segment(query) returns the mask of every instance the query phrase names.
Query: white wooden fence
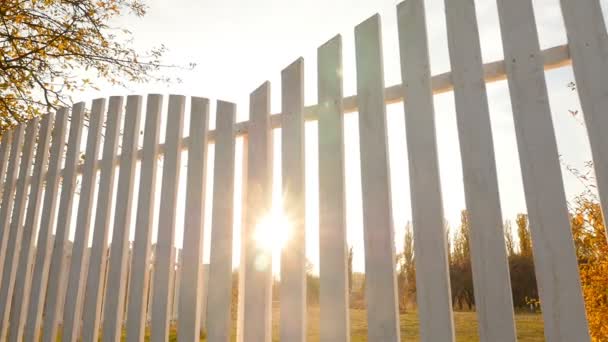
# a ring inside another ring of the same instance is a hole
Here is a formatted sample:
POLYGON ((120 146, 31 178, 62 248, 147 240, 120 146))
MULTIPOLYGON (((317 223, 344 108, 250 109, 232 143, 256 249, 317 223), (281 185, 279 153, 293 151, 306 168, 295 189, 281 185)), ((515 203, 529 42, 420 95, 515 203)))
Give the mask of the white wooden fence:
POLYGON ((162 95, 148 95, 145 111, 140 95, 94 100, 89 114, 84 161, 79 157, 86 108, 83 102, 36 119, 3 134, 0 147, 0 173, 3 183, 0 216, 0 340, 55 341, 60 322, 63 340, 106 341, 119 341, 125 328, 127 341, 143 341, 146 325, 150 326, 152 341, 167 341, 171 322, 177 321, 179 341, 197 341, 205 315, 203 293, 209 293, 205 328, 208 341, 228 341, 234 328, 231 320, 235 143, 237 136, 244 136, 244 220, 238 315, 239 339, 246 341, 269 341, 271 329, 271 273, 268 252, 253 243, 254 228, 271 205, 272 161, 272 128, 282 128, 282 182, 285 194, 284 205, 295 219, 294 236, 282 253, 280 338, 284 341, 305 341, 306 331, 304 157, 304 121, 318 121, 320 232, 320 341, 349 341, 343 113, 358 111, 363 204, 368 332, 369 341, 400 341, 394 261, 395 256, 387 149, 386 104, 404 102, 415 244, 420 332, 422 341, 454 341, 454 331, 434 121, 433 94, 454 91, 463 166, 466 203, 470 215, 472 265, 481 341, 515 341, 516 335, 485 83, 508 79, 533 242, 534 256, 547 341, 589 341, 589 335, 545 80, 545 70, 572 64, 589 135, 603 211, 608 212, 608 102, 608 40, 599 0, 560 0, 569 40, 568 45, 540 50, 531 0, 497 0, 505 60, 483 65, 473 0, 445 0, 452 72, 431 77, 423 0, 407 0, 397 6, 402 83, 385 89, 379 16, 374 16, 355 27, 357 96, 343 98, 341 37, 337 36, 318 49, 318 105, 304 108, 304 61, 300 58, 282 72, 282 114, 270 115, 270 83, 264 83, 250 96, 249 121, 235 123, 236 105, 218 101, 216 130, 208 130, 209 100, 202 98, 190 98, 190 114, 185 113, 187 98, 171 94, 165 114, 162 95), (182 150, 188 150, 184 243, 176 266, 174 242, 182 150), (203 289, 202 246, 206 172, 213 172, 213 201, 210 264, 203 289), (81 180, 75 227, 70 227, 77 177, 81 180), (207 146, 215 143, 214 170, 206 170, 207 146), (158 240, 152 253, 153 216, 158 214, 158 240), (156 190, 158 159, 163 158, 162 187, 156 190), (161 121, 167 121, 165 144, 158 144, 161 121), (136 220, 133 247, 128 247, 131 217, 136 220), (137 204, 133 196, 138 162, 140 169, 137 204), (143 149, 138 150, 140 120, 144 120, 143 149), (189 114, 190 136, 183 138, 183 123, 189 114), (112 222, 114 232, 108 249, 108 229, 112 222), (160 212, 155 212, 157 196, 160 200, 160 212), (68 238, 70 230, 75 230, 73 243, 68 238), (93 228, 92 247, 87 246, 93 228), (112 191, 117 176, 117 194, 112 191))

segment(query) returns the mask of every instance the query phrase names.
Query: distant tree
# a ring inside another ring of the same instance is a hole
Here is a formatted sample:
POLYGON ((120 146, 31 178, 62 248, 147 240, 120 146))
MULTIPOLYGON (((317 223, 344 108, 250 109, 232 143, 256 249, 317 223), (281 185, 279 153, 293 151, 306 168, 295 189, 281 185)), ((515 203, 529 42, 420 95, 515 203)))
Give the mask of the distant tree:
POLYGON ((528 225, 528 216, 525 214, 518 214, 516 220, 519 242, 519 251, 521 255, 526 256, 532 256, 532 243, 531 236, 528 225))
POLYGON ((470 248, 470 225, 467 210, 461 211, 461 220, 459 228, 454 240, 450 261, 450 280, 453 305, 462 308, 466 306, 469 310, 473 308, 474 304, 474 294, 471 263, 470 248))
POLYGON ((412 225, 409 221, 405 226, 404 243, 404 248, 402 253, 398 257, 398 277, 399 303, 399 308, 402 313, 407 309, 408 303, 415 302, 416 286, 415 262, 414 257, 414 242, 412 225))
POLYGON ((2 0, 0 6, 0 132, 47 111, 70 103, 69 92, 95 86, 96 82, 91 79, 103 80, 115 85, 124 85, 128 82, 141 82, 151 80, 165 80, 169 78, 154 76, 154 72, 165 66, 160 61, 166 49, 163 45, 140 53, 133 48, 130 31, 112 26, 111 21, 121 15, 128 13, 140 18, 146 14, 146 7, 142 0, 2 0))

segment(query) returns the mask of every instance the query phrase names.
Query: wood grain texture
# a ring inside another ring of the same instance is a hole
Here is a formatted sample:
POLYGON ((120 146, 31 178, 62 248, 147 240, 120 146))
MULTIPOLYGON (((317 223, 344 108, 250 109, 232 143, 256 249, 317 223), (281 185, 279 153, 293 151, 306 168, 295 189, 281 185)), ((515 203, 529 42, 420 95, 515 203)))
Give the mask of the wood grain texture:
POLYGON ((554 129, 550 109, 542 59, 531 0, 498 0, 498 6, 511 100, 526 200, 532 237, 536 276, 544 319, 545 337, 547 341, 590 341, 576 257, 570 224, 554 129))

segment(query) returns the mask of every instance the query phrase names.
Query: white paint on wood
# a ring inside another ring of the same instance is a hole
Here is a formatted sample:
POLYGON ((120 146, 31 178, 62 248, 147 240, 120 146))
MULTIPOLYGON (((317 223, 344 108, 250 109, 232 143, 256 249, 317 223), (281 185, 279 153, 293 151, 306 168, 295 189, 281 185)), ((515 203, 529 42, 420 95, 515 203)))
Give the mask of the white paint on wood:
POLYGON ((24 330, 24 340, 28 342, 39 342, 41 320, 47 287, 49 269, 54 238, 53 239, 52 230, 55 222, 58 199, 59 176, 65 145, 69 110, 66 108, 62 108, 57 111, 55 123, 53 129, 53 137, 48 170, 45 177, 46 183, 44 199, 39 228, 35 261, 31 283, 32 285, 27 306, 27 315, 24 330))
MULTIPOLYGON (((9 154, 11 144, 12 134, 13 130, 9 130, 4 133, 2 138, 0 142, 0 184, 3 186, 0 186, 0 200, 2 199, 2 194, 4 190, 5 181, 5 177, 9 160, 10 155, 9 154)), ((3 204, 0 201, 0 206, 3 204)))
POLYGON ((121 150, 121 155, 113 230, 110 248, 110 262, 108 272, 107 288, 104 312, 103 330, 102 341, 118 341, 121 337, 124 312, 124 307, 126 288, 126 266, 129 243, 129 230, 131 218, 134 182, 137 160, 136 156, 142 106, 142 96, 127 96, 125 120, 121 150))
POLYGON ((235 173, 235 133, 234 126, 236 118, 236 106, 232 103, 217 101, 215 154, 214 155, 212 224, 211 235, 209 271, 206 276, 214 281, 203 281, 208 284, 207 297, 208 308, 206 317, 207 341, 212 342, 228 342, 231 335, 232 325, 231 313, 232 297, 233 228, 234 220, 233 214, 235 173))
POLYGON ((248 342, 269 342, 271 338, 271 305, 272 275, 272 258, 271 251, 265 249, 255 242, 255 231, 262 218, 270 212, 272 197, 272 133, 270 125, 270 85, 267 81, 250 95, 250 123, 248 135, 247 167, 247 182, 244 237, 245 248, 244 301, 243 338, 248 342))
MULTIPOLYGON (((43 342, 55 342, 57 335, 57 326, 60 315, 60 309, 62 305, 61 297, 61 293, 64 288, 64 253, 66 252, 68 243, 69 227, 72 218, 73 202, 74 193, 76 189, 76 166, 80 156, 80 146, 85 108, 85 103, 79 103, 73 106, 70 124, 70 130, 65 165, 66 171, 63 178, 60 203, 56 230, 51 258, 50 269, 48 275, 48 286, 46 294, 46 300, 43 330, 43 342)), ((44 294, 41 299, 44 300, 44 294)))
POLYGON ((421 341, 453 341, 455 337, 452 314, 447 246, 438 163, 433 100, 430 79, 430 68, 424 5, 422 0, 408 0, 397 6, 401 69, 404 96, 409 99, 404 105, 409 167, 416 270, 424 270, 416 273, 417 295, 417 304, 419 309, 421 341))
POLYGON ((105 99, 97 99, 93 101, 89 122, 85 155, 84 171, 82 175, 78 209, 68 279, 66 300, 64 307, 62 330, 62 341, 71 342, 76 342, 79 337, 83 299, 83 283, 86 278, 85 266, 89 256, 87 252, 92 213, 98 162, 97 158, 100 146, 101 134, 106 107, 105 99))
POLYGON ((170 305, 170 283, 174 260, 174 235, 175 229, 178 187, 181 168, 181 142, 185 105, 185 96, 171 95, 169 99, 169 109, 166 136, 166 151, 163 163, 163 174, 161 194, 160 213, 158 225, 158 238, 156 246, 154 276, 154 286, 151 329, 151 342, 165 342, 169 335, 170 305))
POLYGON ((397 307, 397 290, 395 272, 395 252, 391 202, 390 173, 388 162, 388 155, 383 66, 380 19, 377 15, 358 25, 355 29, 357 80, 357 92, 360 143, 361 176, 363 199, 363 218, 365 257, 367 315, 368 327, 368 341, 394 341, 400 341, 399 318, 397 307))
POLYGON ((548 98, 548 94, 531 0, 498 0, 498 6, 502 35, 515 128, 522 170, 522 175, 533 243, 536 276, 544 319, 545 337, 547 341, 590 341, 577 262, 569 219, 555 135, 548 98))
POLYGON ((318 93, 319 113, 318 130, 319 176, 319 242, 320 264, 320 342, 350 341, 349 316, 349 299, 346 222, 344 148, 343 86, 342 71, 342 41, 340 36, 336 36, 318 49, 318 93))
POLYGON ((131 294, 128 300, 127 311, 127 342, 138 342, 144 339, 147 307, 150 311, 152 287, 150 282, 152 270, 150 266, 151 260, 151 245, 152 226, 155 204, 156 181, 158 158, 158 144, 160 128, 162 103, 163 99, 161 95, 149 95, 147 99, 147 107, 143 143, 144 148, 141 169, 135 230, 135 235, 133 243, 133 257, 131 266, 132 272, 130 290, 131 294))
POLYGON ((200 338, 200 316, 199 305, 202 294, 200 290, 201 270, 200 264, 203 254, 203 229, 205 206, 205 194, 207 150, 207 136, 209 117, 209 100, 195 97, 191 99, 190 130, 191 143, 188 150, 188 160, 187 181, 183 247, 181 256, 179 294, 179 326, 178 342, 198 342, 200 338))
MULTIPOLYGON (((595 172, 604 218, 608 215, 608 135, 604 133, 608 124, 608 116, 606 112, 608 105, 608 36, 601 6, 599 0, 561 0, 562 13, 566 27, 577 91, 579 96, 588 133, 592 152, 595 172)), ((608 230, 608 226, 604 225, 608 230)))
POLYGON ((0 281, 2 280, 4 261, 4 257, 6 253, 8 235, 11 221, 11 216, 13 212, 15 191, 17 186, 17 179, 22 148, 23 148, 24 134, 27 125, 20 125, 12 131, 10 154, 2 199, 2 205, 0 209, 0 281))
POLYGON ((0 268, 1 279, 0 294, 0 340, 7 340, 10 311, 12 304, 14 286, 15 282, 18 254, 22 240, 23 226, 29 182, 28 176, 30 175, 33 165, 33 153, 37 138, 40 118, 36 118, 25 124, 27 125, 24 144, 22 151, 21 160, 19 170, 19 177, 16 190, 12 215, 12 219, 9 226, 8 239, 5 231, 5 247, 3 268, 0 268))
POLYGON ((516 341, 513 305, 506 248, 499 195, 488 102, 485 84, 483 80, 482 57, 474 1, 470 0, 445 0, 452 76, 463 170, 466 205, 470 224, 471 262, 473 271, 474 291, 477 315, 479 323, 479 335, 481 341, 516 341))
POLYGON ((108 232, 111 219, 110 215, 113 203, 112 193, 116 171, 114 164, 118 147, 118 137, 123 114, 123 97, 111 97, 109 101, 104 139, 100 172, 100 178, 97 199, 97 207, 95 217, 93 239, 89 259, 89 269, 87 274, 86 287, 84 295, 84 308, 82 322, 82 341, 87 342, 97 342, 99 332, 104 280, 107 268, 107 258, 108 232))
MULTIPOLYGON (((288 240, 283 248, 281 256, 280 309, 281 314, 280 329, 280 338, 284 341, 305 342, 307 333, 306 304, 306 285, 305 204, 305 165, 304 143, 305 137, 303 111, 304 103, 304 61, 300 58, 282 71, 282 150, 282 168, 283 214, 290 218, 291 226, 288 240)), ((289 229, 290 227, 276 227, 280 229, 289 229)))
POLYGON ((42 119, 38 139, 36 157, 34 164, 34 172, 30 186, 27 211, 23 228, 23 239, 20 250, 15 282, 13 303, 10 314, 10 320, 9 341, 15 342, 19 341, 23 341, 23 329, 26 311, 29 300, 31 284, 31 266, 34 250, 34 244, 35 236, 40 220, 41 203, 44 180, 44 174, 46 170, 49 157, 49 147, 55 114, 51 113, 46 115, 42 119))

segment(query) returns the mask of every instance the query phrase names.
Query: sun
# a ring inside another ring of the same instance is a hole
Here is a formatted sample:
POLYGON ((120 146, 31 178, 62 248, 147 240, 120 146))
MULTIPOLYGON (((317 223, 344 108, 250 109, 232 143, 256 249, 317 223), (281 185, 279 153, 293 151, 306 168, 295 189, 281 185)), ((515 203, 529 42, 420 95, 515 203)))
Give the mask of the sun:
POLYGON ((266 215, 261 219, 256 227, 254 234, 254 240, 259 247, 265 250, 272 252, 274 258, 280 255, 282 250, 287 243, 290 237, 292 226, 290 221, 286 215, 280 209, 273 209, 270 213, 266 215))

